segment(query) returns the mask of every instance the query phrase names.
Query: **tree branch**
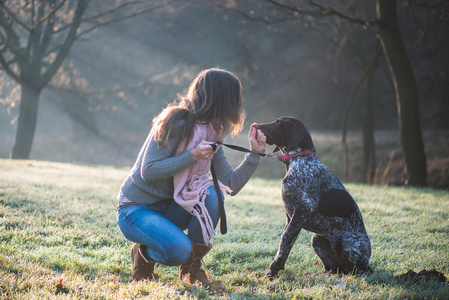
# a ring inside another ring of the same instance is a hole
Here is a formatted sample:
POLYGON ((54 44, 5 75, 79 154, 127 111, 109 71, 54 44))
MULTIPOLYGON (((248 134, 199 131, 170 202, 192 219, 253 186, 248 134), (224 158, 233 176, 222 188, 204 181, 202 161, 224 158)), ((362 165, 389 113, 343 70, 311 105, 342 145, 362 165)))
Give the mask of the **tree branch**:
POLYGON ((91 27, 77 34, 76 39, 77 39, 83 35, 87 34, 91 32, 100 27, 106 26, 115 23, 140 15, 141 15, 153 12, 164 7, 164 5, 160 5, 158 6, 146 9, 139 10, 128 14, 126 15, 111 19, 103 22, 99 22, 94 25, 91 27))
POLYGON ((211 3, 207 0, 205 1, 201 1, 191 0, 190 2, 196 3, 200 3, 203 5, 211 7, 220 9, 224 11, 227 11, 238 14, 242 16, 246 19, 251 21, 258 22, 265 24, 270 25, 281 23, 289 20, 289 18, 282 18, 275 20, 270 21, 270 20, 263 18, 256 18, 250 14, 247 13, 241 10, 232 8, 233 7, 228 7, 224 5, 211 3))
POLYGON ((315 16, 324 16, 335 15, 346 20, 363 25, 370 26, 375 24, 378 20, 368 20, 356 18, 352 16, 346 14, 332 7, 325 7, 317 3, 312 0, 308 0, 309 3, 319 9, 317 11, 301 10, 296 7, 287 5, 274 0, 264 0, 267 2, 282 8, 282 9, 290 11, 296 14, 308 15, 315 16))
MULTIPOLYGON (((51 13, 47 14, 47 16, 45 16, 45 20, 47 20, 43 34, 41 41, 39 45, 40 54, 41 58, 45 53, 50 43, 53 34, 53 30, 54 26, 56 8, 54 7, 55 8, 51 9, 51 13)), ((55 1, 51 0, 51 2, 53 6, 55 5, 55 1)))
POLYGON ((325 7, 319 4, 312 0, 307 1, 321 10, 323 16, 334 15, 349 21, 363 25, 365 25, 369 26, 373 25, 378 21, 376 20, 368 20, 356 18, 352 16, 346 14, 332 7, 325 7))
MULTIPOLYGON (((128 1, 106 11, 104 11, 95 15, 83 19, 83 22, 92 22, 99 19, 100 18, 106 16, 111 15, 116 12, 120 11, 120 10, 129 6, 146 3, 153 1, 145 0, 136 0, 134 1, 128 1)), ((171 2, 173 1, 168 1, 171 2)))
POLYGON ((271 3, 271 4, 282 8, 285 10, 293 12, 297 14, 312 15, 318 15, 318 13, 310 11, 302 10, 292 6, 286 5, 277 1, 271 0, 265 0, 265 2, 271 3))
MULTIPOLYGON (((33 68, 35 72, 40 72, 40 66, 41 60, 39 48, 40 40, 42 29, 38 21, 34 24, 33 24, 30 30, 30 33, 28 41, 27 50, 27 56, 30 61, 30 64, 34 66, 33 68)), ((45 9, 46 4, 42 4, 38 6, 37 13, 37 20, 41 19, 44 15, 45 9)), ((30 21, 34 23, 34 1, 32 1, 32 15, 33 15, 30 21)))
MULTIPOLYGON (((0 27, 2 27, 6 33, 5 44, 2 48, 4 48, 3 49, 0 54, 3 55, 8 48, 12 53, 13 53, 15 57, 17 62, 20 64, 26 61, 23 51, 23 50, 20 46, 19 39, 17 35, 14 31, 10 24, 6 22, 7 21, 2 18, 0 18, 0 27)), ((6 63, 6 58, 4 58, 4 59, 6 63)))
POLYGON ((43 87, 48 83, 57 71, 68 53, 75 39, 77 31, 81 22, 83 14, 89 3, 89 0, 79 0, 78 5, 75 11, 70 30, 65 39, 60 50, 55 59, 46 70, 45 70, 40 79, 39 85, 43 87))
POLYGON ((8 63, 3 55, 3 51, 1 51, 0 54, 0 65, 5 72, 15 81, 18 83, 20 83, 22 82, 19 76, 16 74, 14 72, 10 67, 10 63, 8 63))
POLYGON ((15 14, 5 5, 4 1, 0 1, 0 5, 7 13, 10 17, 24 29, 27 31, 31 30, 30 29, 26 24, 19 19, 17 18, 16 14, 15 14))
MULTIPOLYGON (((80 32, 76 35, 75 40, 77 40, 82 36, 90 33, 96 29, 100 27, 105 26, 128 19, 136 16, 145 14, 153 12, 164 7, 170 3, 177 1, 175 0, 169 0, 160 5, 150 8, 146 9, 142 9, 119 17, 113 18, 109 20, 101 22, 98 19, 105 16, 110 15, 128 6, 140 4, 150 2, 149 0, 140 0, 136 1, 130 1, 120 5, 105 12, 86 18, 82 20, 83 23, 92 22, 97 22, 89 28, 88 28, 80 32)), ((59 33, 71 27, 69 23, 68 25, 61 27, 54 31, 54 33, 59 33)), ((55 51, 62 46, 59 45, 51 49, 50 53, 55 51)))

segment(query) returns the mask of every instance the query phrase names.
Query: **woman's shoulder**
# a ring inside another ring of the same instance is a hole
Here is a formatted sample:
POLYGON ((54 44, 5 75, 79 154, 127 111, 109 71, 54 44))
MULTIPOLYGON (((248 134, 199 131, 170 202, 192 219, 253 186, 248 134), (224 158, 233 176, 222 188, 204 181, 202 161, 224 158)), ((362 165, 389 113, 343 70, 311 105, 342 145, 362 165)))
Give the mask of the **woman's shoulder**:
POLYGON ((184 131, 183 129, 186 125, 186 120, 184 119, 180 119, 182 120, 178 120, 173 123, 172 128, 170 131, 170 138, 178 138, 182 136, 184 131))

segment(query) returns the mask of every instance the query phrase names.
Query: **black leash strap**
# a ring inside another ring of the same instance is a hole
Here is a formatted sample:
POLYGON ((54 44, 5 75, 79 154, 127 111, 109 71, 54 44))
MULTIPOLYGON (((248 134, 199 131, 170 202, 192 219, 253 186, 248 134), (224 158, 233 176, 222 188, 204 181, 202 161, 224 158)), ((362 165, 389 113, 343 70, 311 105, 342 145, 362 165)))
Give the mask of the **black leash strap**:
MULTIPOLYGON (((222 196, 221 189, 220 189, 214 166, 212 159, 210 168, 213 180, 219 203, 220 223, 220 230, 221 234, 226 234, 227 232, 227 224, 225 211, 224 206, 224 200, 222 196)), ((216 151, 217 147, 216 143, 212 143, 214 144, 210 144, 213 149, 214 153, 216 151)))
POLYGON ((220 223, 220 230, 221 234, 226 234, 227 232, 227 224, 225 210, 224 205, 224 201, 219 185, 216 175, 214 166, 212 160, 211 163, 211 168, 210 168, 214 184, 218 199, 219 203, 220 223))
MULTIPOLYGON (((226 234, 227 232, 227 224, 225 210, 224 206, 224 202, 215 171, 215 169, 212 160, 211 162, 211 166, 210 168, 213 180, 219 203, 220 223, 220 230, 221 234, 226 234)), ((237 146, 235 145, 225 144, 219 141, 217 141, 214 143, 209 145, 213 148, 213 151, 216 151, 217 147, 217 144, 222 145, 235 150, 248 153, 253 153, 265 157, 266 155, 265 153, 261 153, 253 151, 250 150, 243 147, 237 146)))
POLYGON ((216 144, 222 145, 234 150, 247 153, 251 153, 256 154, 263 157, 265 157, 268 155, 264 152, 260 152, 252 151, 246 148, 240 146, 229 144, 225 144, 219 141, 217 141, 213 144, 210 145, 215 145, 215 148, 212 146, 215 152, 216 146, 216 144))

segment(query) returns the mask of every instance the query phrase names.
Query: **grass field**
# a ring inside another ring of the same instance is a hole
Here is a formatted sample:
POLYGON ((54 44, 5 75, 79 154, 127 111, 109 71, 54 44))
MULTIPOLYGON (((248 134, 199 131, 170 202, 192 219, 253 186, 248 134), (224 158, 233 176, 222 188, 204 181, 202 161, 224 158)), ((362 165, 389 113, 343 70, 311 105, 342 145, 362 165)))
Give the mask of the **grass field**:
POLYGON ((237 196, 226 199, 228 222, 228 234, 215 237, 213 241, 214 247, 204 261, 208 272, 223 283, 223 292, 213 293, 203 289, 193 289, 177 280, 178 267, 156 266, 161 279, 155 282, 136 283, 131 281, 129 250, 132 245, 121 236, 115 223, 116 194, 129 169, 86 166, 39 161, 22 161, 0 160, 0 299, 270 299, 449 299, 449 285, 433 281, 406 281, 395 277, 410 270, 435 269, 449 275, 449 192, 440 190, 347 184, 347 187, 356 200, 364 216, 365 224, 372 243, 371 266, 375 272, 370 276, 349 276, 324 274, 321 265, 310 244, 311 233, 302 231, 287 262, 286 268, 274 282, 263 279, 263 275, 274 256, 285 221, 280 195, 280 180, 253 179, 237 196))

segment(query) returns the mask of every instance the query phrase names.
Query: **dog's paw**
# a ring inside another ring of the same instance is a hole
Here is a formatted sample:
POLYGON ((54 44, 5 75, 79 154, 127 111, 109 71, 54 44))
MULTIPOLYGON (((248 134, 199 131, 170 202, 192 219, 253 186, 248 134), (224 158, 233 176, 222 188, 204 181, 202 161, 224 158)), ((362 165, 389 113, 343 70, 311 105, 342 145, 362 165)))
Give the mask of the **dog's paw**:
POLYGON ((264 276, 264 278, 266 278, 270 280, 274 280, 274 279, 278 278, 278 276, 277 272, 273 272, 272 270, 268 270, 264 276))
POLYGON ((369 276, 373 274, 373 270, 369 267, 364 269, 360 269, 354 268, 353 272, 352 270, 352 275, 358 275, 362 276, 365 275, 369 276))

